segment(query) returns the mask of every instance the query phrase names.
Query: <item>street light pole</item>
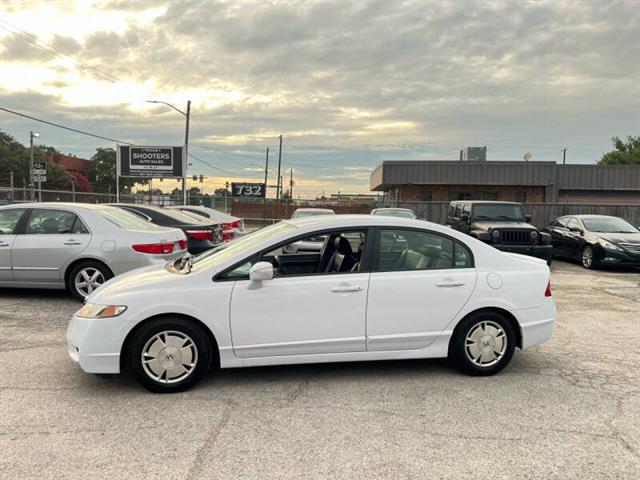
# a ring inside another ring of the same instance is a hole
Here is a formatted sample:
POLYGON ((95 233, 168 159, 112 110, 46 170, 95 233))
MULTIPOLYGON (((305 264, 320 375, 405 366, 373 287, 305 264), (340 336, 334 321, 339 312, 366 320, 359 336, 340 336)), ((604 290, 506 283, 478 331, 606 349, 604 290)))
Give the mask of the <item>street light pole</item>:
POLYGON ((183 196, 183 205, 187 205, 187 194, 186 181, 187 177, 188 155, 188 145, 189 133, 190 113, 191 103, 190 99, 187 103, 186 118, 185 139, 185 143, 184 147, 185 151, 184 157, 183 174, 184 174, 182 182, 183 196))
POLYGON ((183 205, 187 205, 187 196, 186 181, 187 177, 188 155, 188 141, 189 135, 190 113, 191 103, 190 99, 187 103, 187 107, 186 112, 184 112, 168 102, 156 100, 148 100, 145 102, 150 103, 163 104, 171 108, 186 117, 184 153, 183 173, 182 182, 183 205))

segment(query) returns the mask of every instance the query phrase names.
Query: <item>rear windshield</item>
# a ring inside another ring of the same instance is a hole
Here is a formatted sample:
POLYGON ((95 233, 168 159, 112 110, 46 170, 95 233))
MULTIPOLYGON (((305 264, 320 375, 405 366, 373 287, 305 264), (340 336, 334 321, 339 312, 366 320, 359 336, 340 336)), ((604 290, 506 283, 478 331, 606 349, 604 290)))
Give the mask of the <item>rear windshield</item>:
POLYGON ((323 210, 317 209, 319 210, 299 210, 295 211, 292 217, 293 218, 301 218, 310 216, 327 215, 335 215, 335 212, 331 210, 323 210))
POLYGON ((195 214, 183 212, 178 210, 168 209, 158 209, 158 213, 169 217, 182 223, 188 224, 192 224, 203 223, 209 224, 212 223, 205 218, 203 218, 195 215, 195 214))
POLYGON ((116 207, 103 207, 95 210, 98 215, 115 225, 121 228, 131 230, 157 231, 165 229, 145 220, 141 217, 129 211, 116 207))
POLYGON ((379 210, 375 212, 375 215, 397 217, 413 219, 415 215, 412 211, 406 210, 379 210))

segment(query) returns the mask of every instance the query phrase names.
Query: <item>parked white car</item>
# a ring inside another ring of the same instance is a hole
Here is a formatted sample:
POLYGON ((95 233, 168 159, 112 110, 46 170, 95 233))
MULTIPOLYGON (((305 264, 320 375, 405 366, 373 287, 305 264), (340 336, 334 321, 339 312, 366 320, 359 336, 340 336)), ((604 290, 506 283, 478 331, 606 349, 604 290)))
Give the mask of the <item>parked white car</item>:
POLYGON ((111 277, 139 267, 165 264, 184 255, 187 247, 186 237, 181 230, 159 227, 145 221, 134 214, 114 207, 77 203, 26 203, 0 207, 0 287, 67 289, 75 296, 82 300, 111 277))
MULTIPOLYGON (((319 236, 315 237, 311 237, 283 246, 283 252, 288 254, 308 252, 320 252, 323 246, 325 240, 325 236, 319 236)), ((299 220, 308 217, 330 215, 335 215, 335 213, 332 209, 316 208, 299 208, 293 212, 291 219, 294 220, 299 220)))
POLYGON ((331 209, 319 208, 298 208, 292 213, 291 219, 300 219, 306 217, 312 216, 335 215, 335 211, 331 209))
POLYGON ((516 347, 527 348, 546 341, 552 334, 556 312, 550 289, 550 272, 544 260, 501 252, 464 234, 436 224, 416 220, 365 215, 313 216, 299 221, 283 221, 177 265, 143 269, 109 281, 87 299, 87 304, 72 317, 67 334, 69 355, 88 373, 116 374, 126 364, 140 383, 154 392, 177 392, 195 385, 214 365, 224 368, 284 364, 395 359, 451 357, 460 369, 475 376, 497 373, 509 363, 516 347), (311 237, 326 237, 321 253, 281 254, 283 245, 311 237))

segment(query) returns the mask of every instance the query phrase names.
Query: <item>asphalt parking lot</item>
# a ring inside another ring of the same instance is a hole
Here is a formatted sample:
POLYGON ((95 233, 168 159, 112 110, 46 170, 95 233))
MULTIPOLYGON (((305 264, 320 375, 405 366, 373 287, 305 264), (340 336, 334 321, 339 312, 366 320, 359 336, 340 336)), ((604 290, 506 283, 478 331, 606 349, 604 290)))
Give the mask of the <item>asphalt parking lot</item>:
POLYGON ((0 383, 0 477, 8 479, 100 478, 182 479, 315 478, 488 478, 497 479, 638 478, 640 471, 640 274, 636 272, 586 271, 576 265, 556 261, 552 269, 553 288, 559 314, 553 340, 525 352, 518 351, 509 367, 496 377, 473 378, 460 375, 445 361, 405 361, 260 368, 220 371, 186 394, 150 395, 126 375, 107 380, 83 373, 67 356, 65 338, 67 320, 80 304, 60 292, 0 290, 0 324, 3 359, 0 383))

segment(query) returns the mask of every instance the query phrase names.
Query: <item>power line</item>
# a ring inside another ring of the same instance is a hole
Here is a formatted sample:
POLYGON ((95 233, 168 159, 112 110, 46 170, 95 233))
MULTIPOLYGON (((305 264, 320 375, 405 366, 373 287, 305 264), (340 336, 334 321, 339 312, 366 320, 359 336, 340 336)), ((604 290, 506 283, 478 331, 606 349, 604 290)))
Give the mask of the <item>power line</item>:
POLYGON ((41 119, 21 113, 2 107, 0 107, 0 110, 35 121, 53 126, 59 128, 100 139, 123 144, 129 145, 133 145, 132 143, 103 136, 84 131, 69 127, 45 120, 41 119))
POLYGON ((73 57, 55 47, 48 42, 38 39, 38 37, 30 33, 15 26, 3 19, 0 19, 0 21, 6 25, 0 25, 0 27, 12 34, 36 47, 53 55, 62 58, 72 61, 75 65, 85 72, 89 72, 100 76, 113 83, 122 81, 121 79, 109 73, 101 71, 101 70, 86 63, 77 60, 73 57))
MULTIPOLYGON (((2 107, 0 107, 0 110, 35 121, 76 133, 104 140, 119 144, 134 145, 133 143, 96 134, 84 131, 35 117, 2 107)), ((189 157, 204 164, 205 165, 213 169, 232 176, 256 176, 252 175, 243 173, 241 174, 234 173, 211 164, 197 157, 192 154, 188 154, 189 157)))

